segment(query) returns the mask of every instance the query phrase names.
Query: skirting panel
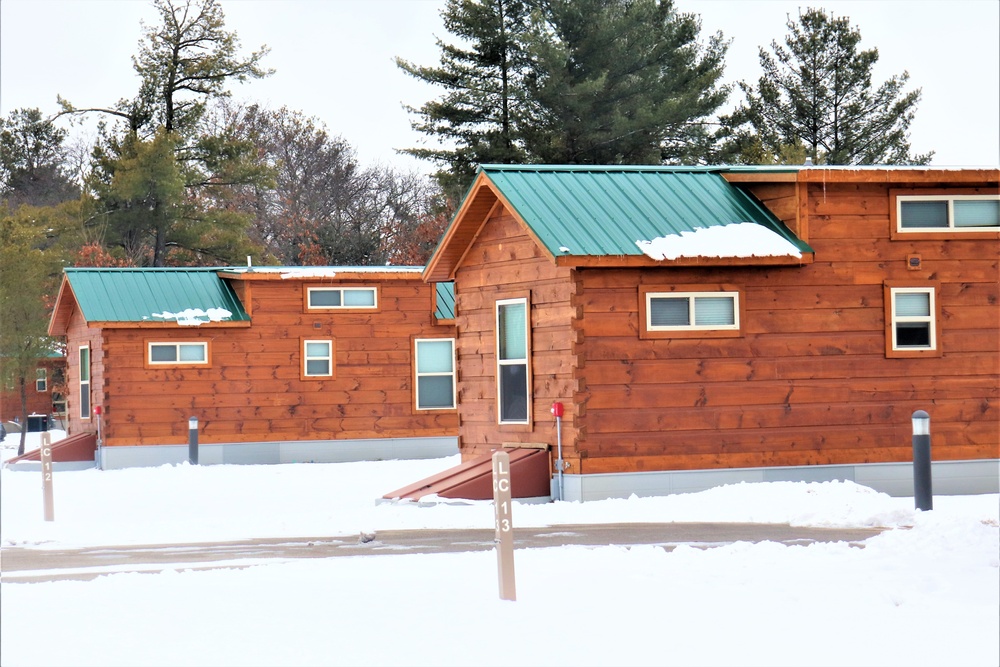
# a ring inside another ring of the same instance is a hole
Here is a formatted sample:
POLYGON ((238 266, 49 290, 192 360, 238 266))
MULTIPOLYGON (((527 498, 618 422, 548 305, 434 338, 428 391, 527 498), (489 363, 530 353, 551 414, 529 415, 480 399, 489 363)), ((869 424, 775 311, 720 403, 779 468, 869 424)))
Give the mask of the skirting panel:
MULTIPOLYGON (((565 501, 586 501, 635 496, 656 496, 703 491, 718 486, 743 482, 804 481, 852 481, 880 492, 899 497, 914 496, 913 467, 911 463, 879 463, 874 464, 674 471, 580 475, 564 474, 565 501)), ((936 495, 971 495, 1000 493, 1000 460, 985 460, 932 462, 932 492, 936 495)))
MULTIPOLYGON (((86 470, 95 468, 96 463, 93 461, 68 461, 66 462, 56 461, 52 463, 52 471, 57 472, 86 470)), ((12 470, 18 471, 41 472, 41 461, 26 461, 4 464, 12 470)))
MULTIPOLYGON (((216 443, 198 445, 198 464, 270 464, 293 463, 330 463, 383 460, 444 458, 458 453, 457 437, 427 437, 423 438, 402 438, 242 443, 216 443)), ((189 460, 189 445, 152 445, 148 446, 118 446, 101 448, 98 454, 100 468, 107 470, 135 467, 149 467, 167 464, 179 464, 189 460)))

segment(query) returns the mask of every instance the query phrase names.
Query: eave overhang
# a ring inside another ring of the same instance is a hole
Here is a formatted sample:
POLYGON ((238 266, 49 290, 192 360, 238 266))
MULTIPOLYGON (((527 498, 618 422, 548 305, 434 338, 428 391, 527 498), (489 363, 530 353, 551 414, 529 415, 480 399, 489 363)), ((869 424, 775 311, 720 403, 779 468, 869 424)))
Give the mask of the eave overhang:
POLYGON ((48 336, 65 336, 68 328, 70 319, 74 308, 79 308, 71 286, 67 277, 63 275, 53 310, 48 327, 48 336))

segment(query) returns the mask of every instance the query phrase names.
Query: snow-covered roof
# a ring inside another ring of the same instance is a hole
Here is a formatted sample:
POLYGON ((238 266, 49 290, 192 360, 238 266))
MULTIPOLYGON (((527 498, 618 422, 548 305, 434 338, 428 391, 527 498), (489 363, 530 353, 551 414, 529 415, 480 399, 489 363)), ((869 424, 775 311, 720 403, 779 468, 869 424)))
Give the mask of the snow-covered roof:
POLYGON ((179 325, 248 322, 250 318, 230 284, 218 276, 220 267, 146 268, 65 268, 65 279, 60 291, 50 327, 51 335, 63 335, 66 324, 70 294, 87 322, 142 323, 175 322, 179 325))
POLYGON ((702 228, 647 240, 637 240, 636 244, 644 254, 655 260, 673 260, 681 258, 738 258, 761 257, 801 257, 801 252, 798 247, 785 238, 765 227, 755 223, 743 222, 733 224, 702 228))

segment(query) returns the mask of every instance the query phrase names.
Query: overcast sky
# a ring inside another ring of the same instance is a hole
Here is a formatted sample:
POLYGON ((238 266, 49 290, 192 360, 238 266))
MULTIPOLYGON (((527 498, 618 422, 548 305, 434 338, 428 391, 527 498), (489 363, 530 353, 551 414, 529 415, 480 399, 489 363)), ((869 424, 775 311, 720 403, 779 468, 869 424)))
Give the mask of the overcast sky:
MULTIPOLYGON (((354 146, 363 164, 381 163, 428 172, 431 165, 396 154, 394 149, 420 146, 425 137, 413 131, 404 104, 416 106, 439 95, 437 90, 405 75, 393 62, 395 55, 425 66, 440 61, 435 37, 452 41, 439 16, 445 0, 222 0, 228 28, 237 32, 246 53, 266 43, 272 51, 264 63, 277 71, 270 78, 232 87, 233 98, 293 109, 316 117, 354 146)), ((880 57, 873 74, 875 86, 905 70, 911 74, 910 89, 920 87, 923 93, 910 134, 913 152, 936 151, 933 164, 940 166, 994 166, 1000 163, 1000 2, 994 0, 828 0, 814 3, 786 0, 675 0, 678 10, 701 15, 703 37, 720 30, 731 41, 724 81, 756 80, 759 75, 758 47, 785 38, 787 14, 797 15, 799 7, 820 6, 839 16, 847 16, 861 29, 861 48, 878 47, 880 57)), ((57 112, 56 95, 61 95, 78 107, 107 106, 136 93, 138 81, 130 63, 140 38, 140 20, 155 24, 158 18, 147 0, 0 0, 0 115, 22 107, 38 107, 47 115, 57 112)))

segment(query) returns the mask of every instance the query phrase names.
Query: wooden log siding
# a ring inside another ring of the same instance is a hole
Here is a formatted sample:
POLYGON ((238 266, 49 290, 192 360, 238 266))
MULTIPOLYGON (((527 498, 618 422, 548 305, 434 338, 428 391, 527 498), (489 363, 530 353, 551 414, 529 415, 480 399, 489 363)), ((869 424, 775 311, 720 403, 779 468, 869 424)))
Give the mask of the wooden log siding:
POLYGON ((97 422, 93 417, 93 407, 100 406, 105 410, 104 381, 105 377, 103 368, 104 350, 102 330, 88 326, 78 310, 74 310, 67 326, 68 338, 73 343, 68 345, 66 354, 67 362, 66 374, 67 384, 67 433, 72 434, 97 433, 97 422), (90 389, 91 393, 90 406, 90 418, 81 419, 80 374, 80 354, 79 347, 88 344, 90 349, 91 372, 90 389))
MULTIPOLYGON (((911 459, 911 414, 919 408, 931 413, 934 460, 992 458, 998 457, 1000 338, 998 331, 998 243, 951 236, 946 240, 890 240, 888 183, 813 183, 796 185, 808 189, 808 237, 816 252, 814 264, 796 268, 692 268, 579 270, 583 331, 579 341, 582 391, 577 398, 583 413, 574 421, 578 435, 573 451, 583 473, 904 461, 911 459), (739 338, 638 340, 638 284, 690 285, 723 283, 739 285, 747 314, 739 338), (939 282, 940 358, 886 359, 883 282, 904 281, 917 286, 939 282), (920 270, 909 270, 906 259, 915 253, 923 258, 920 270)), ((781 198, 783 185, 759 188, 766 197, 781 198)), ((795 207, 784 201, 779 214, 791 224, 795 207)))
MULTIPOLYGON (((459 400, 461 407, 460 444, 463 460, 468 460, 510 442, 556 444, 555 419, 549 411, 553 402, 562 402, 566 408, 562 423, 564 444, 576 441, 579 406, 579 383, 576 363, 579 335, 577 321, 580 310, 576 304, 574 271, 557 267, 528 234, 524 227, 501 207, 497 207, 466 255, 455 277, 457 322, 461 334, 457 343, 459 400), (529 425, 498 425, 496 371, 495 306, 496 300, 528 296, 530 311, 530 356, 532 419, 529 425)), ((565 459, 576 462, 570 472, 579 472, 579 463, 570 447, 564 449, 565 459)))
POLYGON ((417 275, 407 279, 336 281, 335 285, 378 285, 379 309, 371 312, 304 312, 302 292, 304 280, 256 280, 239 292, 251 295, 252 326, 241 328, 185 327, 104 329, 105 346, 103 388, 110 400, 105 422, 106 445, 186 444, 189 417, 198 416, 201 443, 441 436, 456 435, 458 423, 456 410, 416 411, 414 401, 414 337, 455 337, 455 327, 433 324, 431 290, 417 275), (209 341, 211 364, 203 368, 145 368, 146 342, 176 339, 209 341), (302 379, 301 340, 335 340, 335 379, 302 379))

